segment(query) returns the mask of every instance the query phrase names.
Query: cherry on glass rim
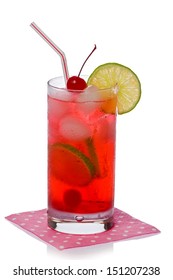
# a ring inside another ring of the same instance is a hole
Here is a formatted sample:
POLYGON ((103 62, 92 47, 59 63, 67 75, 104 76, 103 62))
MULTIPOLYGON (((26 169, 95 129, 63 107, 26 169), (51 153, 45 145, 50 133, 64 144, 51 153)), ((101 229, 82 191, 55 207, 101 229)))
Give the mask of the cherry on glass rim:
POLYGON ((84 90, 87 86, 87 84, 84 79, 83 79, 78 76, 73 76, 69 78, 67 82, 67 89, 74 90, 84 90))

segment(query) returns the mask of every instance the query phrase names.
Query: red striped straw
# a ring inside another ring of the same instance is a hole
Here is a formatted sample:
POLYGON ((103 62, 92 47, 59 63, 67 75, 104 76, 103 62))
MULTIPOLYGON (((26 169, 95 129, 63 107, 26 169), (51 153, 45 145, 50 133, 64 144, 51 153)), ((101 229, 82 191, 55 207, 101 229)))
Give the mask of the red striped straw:
POLYGON ((63 70, 65 82, 66 80, 66 83, 69 77, 69 75, 68 70, 66 57, 63 51, 48 37, 33 21, 30 25, 47 43, 51 46, 56 53, 60 56, 63 70))

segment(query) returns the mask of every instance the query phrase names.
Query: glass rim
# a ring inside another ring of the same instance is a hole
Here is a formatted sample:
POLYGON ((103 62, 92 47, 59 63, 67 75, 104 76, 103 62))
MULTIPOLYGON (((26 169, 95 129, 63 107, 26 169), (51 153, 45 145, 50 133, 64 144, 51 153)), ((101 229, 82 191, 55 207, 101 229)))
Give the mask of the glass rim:
MULTIPOLYGON (((68 90, 65 86, 65 80, 63 76, 58 76, 48 80, 47 84, 48 88, 52 89, 55 92, 51 93, 48 89, 48 96, 61 100, 62 99, 58 97, 60 96, 56 96, 56 92, 60 91, 65 95, 69 95, 78 96, 78 94, 84 94, 88 87, 86 89, 82 90, 68 90), (58 79, 60 85, 57 85, 58 79)), ((105 101, 113 98, 113 93, 116 97, 117 96, 117 92, 116 92, 115 88, 111 87, 110 88, 106 88, 102 89, 96 88, 95 91, 96 93, 100 92, 102 93, 110 91, 108 95, 98 99, 97 97, 96 99, 92 98, 91 100, 85 101, 79 101, 80 103, 83 102, 103 102, 105 101)), ((81 75, 81 78, 87 80, 88 75, 81 75)), ((77 101, 78 103, 77 99, 75 102, 77 101)), ((73 100, 68 100, 71 101, 73 100)), ((68 101, 67 99, 66 101, 68 101)))

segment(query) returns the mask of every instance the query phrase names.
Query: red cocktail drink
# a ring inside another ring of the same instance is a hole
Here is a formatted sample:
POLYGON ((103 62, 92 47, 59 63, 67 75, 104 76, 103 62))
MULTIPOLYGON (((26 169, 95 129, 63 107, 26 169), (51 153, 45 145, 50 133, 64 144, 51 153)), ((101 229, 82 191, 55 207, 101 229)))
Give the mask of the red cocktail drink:
POLYGON ((110 228, 113 224, 112 220, 114 204, 115 156, 115 142, 116 114, 111 112, 111 105, 115 106, 116 98, 115 94, 108 90, 100 90, 93 86, 87 88, 83 91, 73 91, 63 88, 62 78, 55 78, 48 82, 48 207, 49 225, 59 230, 60 226, 70 222, 74 225, 76 223, 85 224, 99 225, 97 232, 110 228))
POLYGON ((63 232, 86 233, 100 232, 108 229, 113 226, 115 163, 116 112, 123 114, 129 112, 135 108, 139 101, 141 96, 141 84, 136 74, 128 67, 118 63, 106 63, 99 66, 93 71, 86 82, 80 75, 84 65, 96 48, 95 46, 84 62, 79 72, 78 76, 69 76, 66 57, 63 51, 33 22, 31 26, 53 49, 61 57, 64 78, 54 78, 48 82, 48 225, 53 228, 63 232))

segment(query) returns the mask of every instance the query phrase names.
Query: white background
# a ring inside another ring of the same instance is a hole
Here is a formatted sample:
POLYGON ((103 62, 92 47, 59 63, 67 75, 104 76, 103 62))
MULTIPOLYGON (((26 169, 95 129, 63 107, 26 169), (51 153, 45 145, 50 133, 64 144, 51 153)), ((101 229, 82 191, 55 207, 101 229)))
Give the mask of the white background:
MULTIPOLYGON (((68 264, 74 267, 88 267, 105 268, 109 266, 160 266, 162 274, 155 279, 164 279, 171 274, 171 255, 173 247, 172 237, 173 233, 172 218, 173 209, 172 204, 172 192, 173 182, 172 178, 173 138, 172 134, 173 102, 172 70, 173 58, 172 28, 173 24, 171 0, 148 0, 143 1, 135 0, 85 0, 55 0, 30 0, 26 1, 18 0, 1 1, 0 14, 0 49, 1 86, 0 93, 0 120, 1 124, 0 151, 0 252, 2 265, 0 272, 2 279, 16 279, 12 274, 12 269, 20 265, 26 268, 33 266, 43 268, 57 266, 62 267, 68 264), (49 248, 43 243, 25 233, 5 220, 5 216, 14 213, 45 208, 47 203, 46 160, 46 139, 47 135, 46 126, 46 82, 51 78, 62 74, 60 59, 57 55, 29 26, 33 20, 66 52, 69 69, 71 76, 77 74, 84 60, 96 43, 97 49, 85 66, 84 73, 91 73, 98 65, 108 62, 118 62, 131 68, 137 73, 142 85, 142 98, 134 111, 118 117, 117 136, 116 197, 115 203, 117 207, 138 218, 159 228, 162 233, 152 237, 115 243, 111 245, 97 246, 73 250, 59 251, 49 248)), ((103 279, 113 279, 113 276, 104 276, 103 279)), ((145 276, 150 280, 156 277, 145 276)), ((115 279, 124 278, 120 276, 115 279)))

